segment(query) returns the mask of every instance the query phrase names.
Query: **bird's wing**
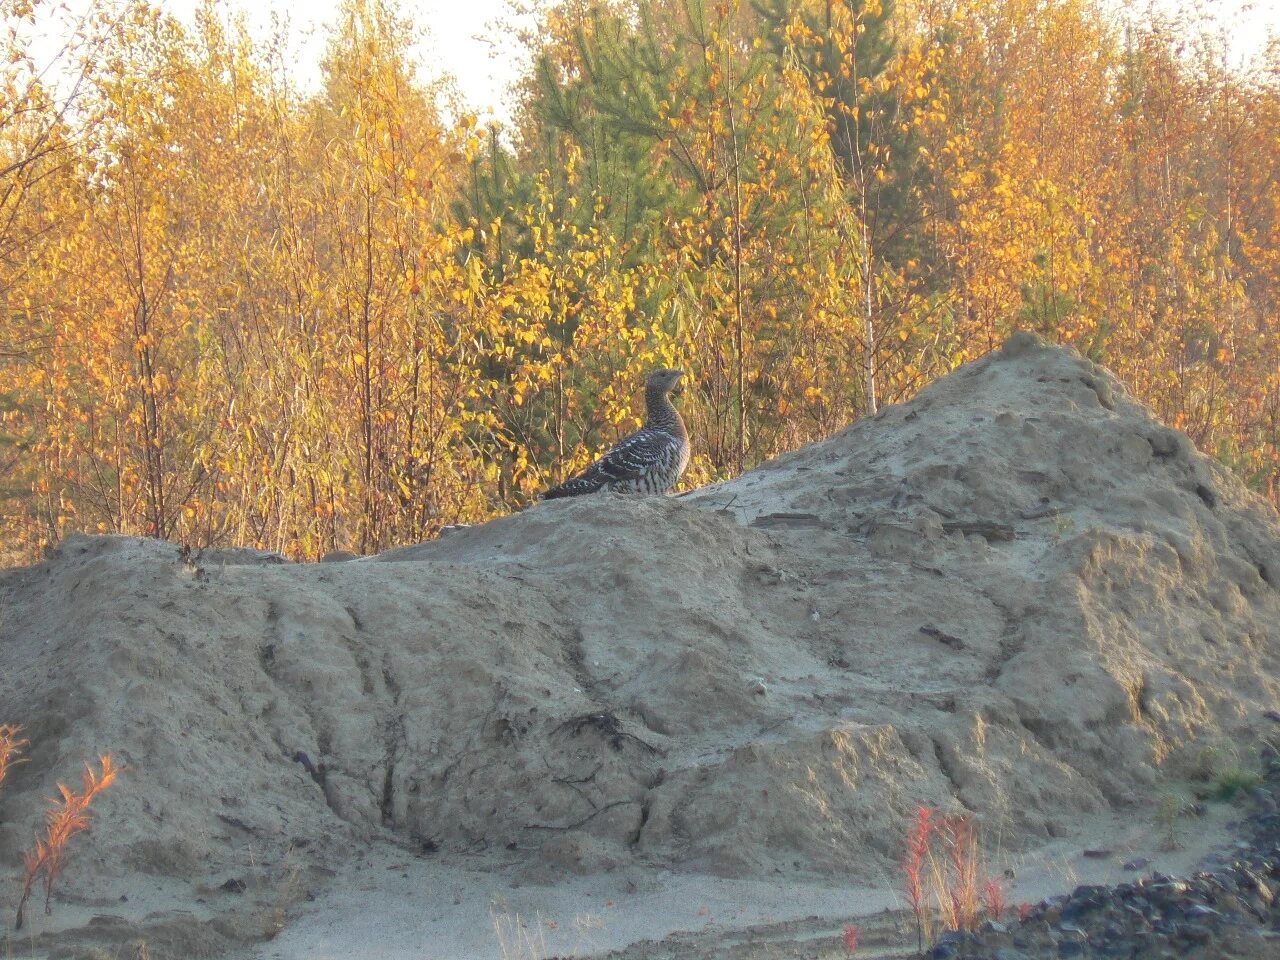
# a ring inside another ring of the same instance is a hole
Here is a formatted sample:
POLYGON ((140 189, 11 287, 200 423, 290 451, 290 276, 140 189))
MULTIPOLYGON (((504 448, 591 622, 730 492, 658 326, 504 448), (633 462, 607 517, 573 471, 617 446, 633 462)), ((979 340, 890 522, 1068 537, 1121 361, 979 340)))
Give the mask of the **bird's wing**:
POLYGON ((599 474, 602 483, 624 481, 641 477, 668 452, 672 439, 668 434, 658 431, 642 429, 621 441, 585 470, 583 474, 594 473, 599 474))
POLYGON ((608 484, 639 478, 667 453, 674 439, 664 432, 647 429, 643 429, 625 438, 577 475, 543 495, 545 499, 593 492, 608 484))

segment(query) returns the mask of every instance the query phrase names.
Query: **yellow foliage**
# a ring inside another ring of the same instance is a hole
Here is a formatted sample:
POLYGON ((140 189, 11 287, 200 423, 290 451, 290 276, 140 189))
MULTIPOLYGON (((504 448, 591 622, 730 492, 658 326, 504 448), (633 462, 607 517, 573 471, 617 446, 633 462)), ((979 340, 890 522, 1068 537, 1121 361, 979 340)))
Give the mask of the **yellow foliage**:
MULTIPOLYGON (((652 366, 678 364, 690 371, 682 404, 696 440, 689 485, 723 477, 833 431, 998 344, 1011 328, 1031 327, 1113 366, 1155 410, 1273 496, 1280 455, 1280 335, 1269 312, 1280 294, 1280 73, 1233 74, 1208 52, 1187 64, 1160 28, 1129 34, 1084 0, 953 0, 898 15, 896 52, 874 77, 859 64, 877 5, 829 4, 830 29, 812 30, 799 15, 771 34, 749 3, 721 3, 698 25, 675 0, 643 0, 666 71, 646 79, 652 117, 632 170, 607 170, 582 141, 549 133, 529 106, 514 131, 529 189, 470 222, 452 208, 501 152, 505 136, 464 115, 450 123, 408 60, 413 30, 386 5, 349 0, 330 39, 323 90, 305 97, 273 75, 272 54, 211 14, 192 32, 139 1, 119 20, 91 20, 78 40, 93 70, 71 111, 22 58, 16 35, 0 43, 0 243, 0 445, 7 537, 29 555, 74 528, 165 536, 198 545, 241 542, 311 558, 341 547, 371 552, 519 506, 638 424, 637 388, 652 366), (668 206, 631 217, 637 176, 667 190, 668 206)), ((540 51, 565 78, 583 75, 580 43, 608 25, 582 2, 547 9, 540 51)))

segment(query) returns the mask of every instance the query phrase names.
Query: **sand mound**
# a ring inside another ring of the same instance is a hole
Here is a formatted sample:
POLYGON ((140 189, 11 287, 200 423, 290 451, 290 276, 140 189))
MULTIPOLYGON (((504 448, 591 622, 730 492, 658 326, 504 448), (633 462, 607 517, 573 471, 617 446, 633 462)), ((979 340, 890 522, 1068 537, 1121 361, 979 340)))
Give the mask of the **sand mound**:
POLYGON ((1073 813, 1150 801, 1154 781, 1206 745, 1244 736, 1276 700, 1280 614, 1280 530, 1275 513, 1078 355, 1018 334, 1001 350, 932 385, 912 401, 733 481, 678 499, 591 498, 556 502, 374 559, 301 566, 250 551, 224 551, 185 562, 173 545, 127 538, 72 537, 39 566, 0 574, 0 717, 26 723, 33 753, 0 792, 0 864, 13 865, 38 820, 39 800, 94 752, 110 750, 131 769, 101 804, 99 824, 78 855, 94 876, 143 872, 214 890, 230 873, 330 867, 372 839, 390 837, 419 853, 466 854, 533 880, 641 863, 740 876, 804 872, 875 884, 894 870, 904 821, 918 802, 972 810, 1007 849, 1024 848, 1056 834, 1073 813))

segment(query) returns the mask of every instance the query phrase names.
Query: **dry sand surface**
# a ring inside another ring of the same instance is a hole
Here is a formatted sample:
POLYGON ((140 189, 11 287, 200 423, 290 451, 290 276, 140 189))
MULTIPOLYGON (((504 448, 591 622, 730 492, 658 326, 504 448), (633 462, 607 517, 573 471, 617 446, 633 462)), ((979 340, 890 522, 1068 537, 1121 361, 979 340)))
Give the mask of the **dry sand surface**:
MULTIPOLYGON (((76 840, 61 903, 17 950, 115 948, 145 936, 152 956, 479 958, 500 955, 493 925, 525 918, 553 950, 605 951, 679 930, 726 944, 744 927, 802 941, 847 916, 892 906, 905 824, 918 803, 974 812, 993 860, 1018 872, 1023 895, 1114 871, 1123 851, 1152 851, 1155 798, 1257 739, 1280 682, 1280 525, 1274 512, 1180 434, 1160 424, 1107 373, 1073 353, 1018 334, 1000 350, 960 369, 906 403, 732 481, 675 499, 595 497, 553 502, 432 542, 350 562, 294 566, 252 551, 214 551, 186 560, 174 544, 119 537, 71 537, 38 566, 0 572, 0 719, 26 723, 32 762, 15 769, 0 795, 0 903, 15 900, 14 869, 39 820, 40 801, 94 753, 111 750, 129 770, 99 804, 93 833, 76 840), (1114 859, 1080 861, 1081 849, 1114 845, 1114 859)), ((1201 848, 1223 837, 1217 821, 1189 830, 1201 848)), ((626 955, 663 957, 673 948, 649 944, 626 955)))

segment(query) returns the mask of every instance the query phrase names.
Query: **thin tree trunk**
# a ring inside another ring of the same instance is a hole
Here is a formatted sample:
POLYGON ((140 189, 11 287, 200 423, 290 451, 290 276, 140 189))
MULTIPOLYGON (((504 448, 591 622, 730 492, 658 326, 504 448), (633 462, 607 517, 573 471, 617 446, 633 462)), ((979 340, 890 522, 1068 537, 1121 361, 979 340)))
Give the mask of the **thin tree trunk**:
POLYGON ((734 189, 733 200, 734 233, 733 240, 734 266, 734 337, 736 366, 735 373, 737 400, 736 470, 741 474, 745 468, 746 450, 746 411, 744 381, 744 335, 742 277, 742 222, 741 179, 739 151, 733 102, 734 86, 732 63, 732 49, 726 48, 726 104, 732 154, 731 158, 734 189))

